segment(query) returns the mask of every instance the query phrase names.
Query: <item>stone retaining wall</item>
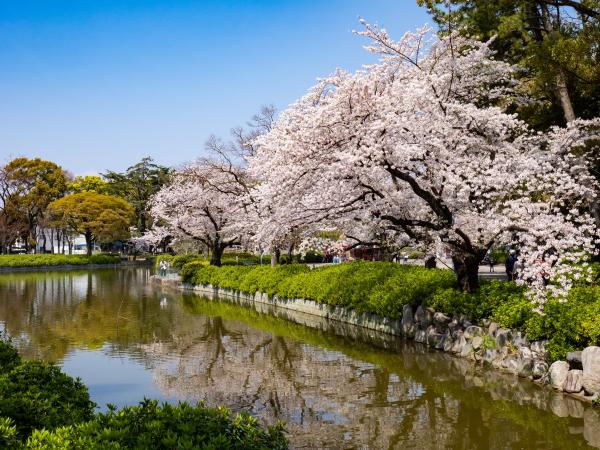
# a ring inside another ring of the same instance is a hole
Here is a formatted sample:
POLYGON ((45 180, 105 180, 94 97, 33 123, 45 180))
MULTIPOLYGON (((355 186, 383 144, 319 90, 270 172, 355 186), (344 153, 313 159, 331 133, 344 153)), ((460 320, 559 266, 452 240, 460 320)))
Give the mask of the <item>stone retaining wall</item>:
POLYGON ((600 396, 600 347, 589 347, 580 352, 570 352, 566 361, 556 361, 549 367, 547 363, 546 341, 529 341, 521 332, 499 327, 496 323, 485 321, 480 324, 472 324, 466 316, 451 316, 420 306, 415 309, 410 305, 404 305, 402 320, 391 319, 373 314, 356 312, 342 307, 323 304, 310 300, 281 298, 263 293, 248 294, 240 291, 212 286, 195 286, 182 283, 178 278, 152 276, 152 282, 184 290, 193 291, 212 298, 226 298, 301 312, 326 319, 347 323, 383 333, 409 338, 433 348, 529 379, 540 384, 546 384, 583 401, 591 402, 600 396))

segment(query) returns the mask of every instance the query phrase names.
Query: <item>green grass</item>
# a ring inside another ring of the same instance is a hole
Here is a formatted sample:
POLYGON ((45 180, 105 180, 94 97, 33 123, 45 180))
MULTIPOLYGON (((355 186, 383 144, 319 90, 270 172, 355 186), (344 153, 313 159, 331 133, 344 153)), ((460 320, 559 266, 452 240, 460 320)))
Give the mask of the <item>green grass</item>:
POLYGON ((103 254, 95 254, 91 256, 83 255, 44 254, 19 254, 17 255, 0 255, 0 267, 42 267, 49 266, 72 265, 103 264, 115 264, 121 261, 119 255, 103 254))
POLYGON ((380 262, 359 262, 309 269, 306 265, 266 266, 245 267, 241 266, 210 267, 201 261, 193 261, 184 265, 181 271, 183 281, 197 285, 209 284, 250 293, 260 292, 290 298, 305 298, 329 305, 337 305, 361 312, 377 314, 388 318, 401 319, 404 304, 425 305, 450 315, 465 315, 475 322, 491 319, 503 327, 524 331, 530 340, 549 339, 549 356, 551 360, 564 358, 567 352, 587 346, 600 344, 600 286, 580 284, 572 289, 566 302, 550 299, 546 304, 542 315, 535 312, 532 303, 526 298, 524 288, 508 282, 482 280, 480 289, 474 293, 463 293, 454 289, 456 279, 451 271, 380 262))

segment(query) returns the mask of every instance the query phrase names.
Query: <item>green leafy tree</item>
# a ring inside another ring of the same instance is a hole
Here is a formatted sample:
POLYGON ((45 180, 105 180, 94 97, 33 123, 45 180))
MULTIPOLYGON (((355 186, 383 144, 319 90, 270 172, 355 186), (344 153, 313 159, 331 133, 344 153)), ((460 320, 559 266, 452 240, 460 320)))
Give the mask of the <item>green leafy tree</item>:
POLYGON ((156 164, 151 157, 145 157, 138 163, 130 167, 123 173, 110 171, 102 175, 108 181, 108 192, 126 199, 135 208, 136 224, 139 232, 142 233, 146 231, 150 225, 149 202, 152 196, 164 185, 168 178, 170 170, 166 167, 156 164))
POLYGON ((6 198, 4 208, 10 208, 12 216, 24 218, 26 225, 23 238, 25 239, 28 251, 32 244, 35 246, 36 228, 44 216, 48 205, 53 201, 63 196, 67 189, 67 178, 62 168, 53 162, 38 158, 30 159, 22 157, 13 160, 6 165, 3 170, 6 183, 6 198))
POLYGON ((129 229, 134 217, 134 211, 131 205, 121 198, 111 195, 99 194, 95 192, 82 192, 63 197, 51 203, 48 208, 52 225, 58 228, 70 230, 84 235, 86 240, 87 254, 91 255, 94 242, 104 243, 120 239, 125 239, 129 237, 129 229))
POLYGON ((73 181, 68 186, 68 188, 71 193, 89 192, 95 192, 99 194, 109 194, 109 185, 107 181, 96 175, 90 176, 79 176, 75 177, 73 181))
POLYGON ((519 106, 518 111, 523 118, 537 128, 545 128, 552 125, 561 125, 579 118, 592 118, 600 115, 600 54, 598 50, 600 43, 600 0, 416 0, 419 5, 427 7, 443 33, 458 29, 482 40, 487 40, 496 36, 493 46, 499 58, 520 66, 523 70, 521 74, 524 88, 537 102, 519 106))

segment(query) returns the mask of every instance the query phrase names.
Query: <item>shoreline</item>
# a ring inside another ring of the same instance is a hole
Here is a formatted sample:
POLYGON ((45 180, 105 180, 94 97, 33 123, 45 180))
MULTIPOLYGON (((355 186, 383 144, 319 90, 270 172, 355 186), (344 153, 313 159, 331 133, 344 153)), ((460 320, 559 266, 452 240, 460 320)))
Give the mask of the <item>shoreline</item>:
POLYGON ((220 298, 233 300, 238 303, 264 305, 278 309, 293 311, 398 337, 402 337, 454 356, 471 361, 478 365, 487 366, 495 369, 499 372, 511 374, 530 381, 534 384, 591 405, 599 394, 589 395, 581 389, 577 392, 569 392, 562 388, 569 375, 569 363, 560 360, 549 366, 546 361, 545 341, 529 342, 521 332, 508 329, 498 328, 497 324, 488 321, 482 326, 474 325, 465 317, 451 317, 431 309, 419 306, 416 310, 409 305, 404 306, 402 320, 388 318, 372 314, 353 311, 340 306, 332 306, 305 299, 280 298, 259 292, 251 294, 227 288, 209 285, 193 285, 181 282, 179 277, 161 277, 154 274, 151 278, 151 284, 201 294, 211 299, 220 298), (559 373, 553 368, 561 366, 559 373))

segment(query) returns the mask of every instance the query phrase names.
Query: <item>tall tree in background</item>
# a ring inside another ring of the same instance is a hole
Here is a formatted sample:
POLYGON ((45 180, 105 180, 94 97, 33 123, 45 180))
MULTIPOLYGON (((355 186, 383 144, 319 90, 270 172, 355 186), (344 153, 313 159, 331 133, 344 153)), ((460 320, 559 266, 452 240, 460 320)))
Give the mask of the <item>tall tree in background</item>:
POLYGON ((123 173, 110 171, 102 175, 108 183, 108 193, 121 197, 126 200, 134 207, 136 219, 136 225, 140 233, 144 233, 150 226, 149 202, 152 196, 159 191, 168 179, 169 172, 169 168, 156 164, 151 157, 145 157, 138 163, 130 167, 123 173))
POLYGON ((99 194, 95 192, 87 191, 66 196, 51 203, 48 207, 48 211, 51 225, 57 228, 83 234, 86 240, 87 254, 91 256, 94 242, 104 243, 129 238, 129 229, 134 217, 134 210, 126 201, 116 196, 99 194))
POLYGON ((587 119, 600 116, 600 0, 416 0, 419 5, 426 6, 443 33, 459 29, 473 37, 486 41, 496 35, 492 47, 497 53, 497 57, 522 68, 521 78, 529 96, 538 101, 519 107, 520 116, 537 129, 545 129, 552 125, 563 125, 578 118, 587 119))
POLYGON ((23 231, 22 236, 26 244, 26 249, 28 252, 31 246, 35 247, 36 229, 46 211, 47 206, 53 201, 63 196, 67 189, 67 178, 62 168, 55 163, 38 158, 30 159, 22 157, 13 160, 6 165, 3 170, 3 178, 5 182, 4 211, 10 210, 14 220, 24 220, 26 225, 23 231))

